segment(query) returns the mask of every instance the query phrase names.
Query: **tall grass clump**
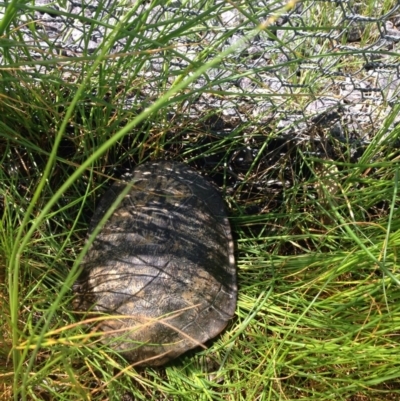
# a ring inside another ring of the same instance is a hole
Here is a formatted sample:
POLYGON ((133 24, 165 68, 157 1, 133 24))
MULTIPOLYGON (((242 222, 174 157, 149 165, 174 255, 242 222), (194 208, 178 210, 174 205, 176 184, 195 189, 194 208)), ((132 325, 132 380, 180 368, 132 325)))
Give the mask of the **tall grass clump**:
MULTIPOLYGON (((251 104, 276 97, 276 109, 302 107, 324 85, 309 70, 305 76, 311 92, 298 91, 289 97, 267 92, 234 93, 225 89, 224 83, 241 78, 255 79, 251 72, 236 65, 237 55, 255 35, 272 37, 285 50, 285 37, 276 37, 272 27, 280 16, 303 2, 270 2, 262 8, 251 2, 181 2, 171 12, 165 2, 106 3, 100 0, 94 15, 76 14, 62 4, 50 13, 56 18, 70 18, 84 33, 80 51, 61 49, 57 38, 44 39, 35 13, 47 13, 50 6, 15 0, 2 6, 0 29, 0 323, 0 399, 9 400, 302 400, 394 400, 400 397, 399 335, 400 331, 400 277, 397 266, 397 250, 399 246, 399 128, 394 124, 399 108, 395 106, 374 138, 362 146, 362 154, 356 158, 350 144, 333 139, 325 153, 315 140, 293 141, 278 120, 270 119, 268 109, 257 125, 232 119, 230 129, 219 129, 219 120, 245 95, 251 104), (88 225, 99 198, 110 184, 125 171, 148 159, 176 159, 199 169, 219 186, 228 207, 235 238, 239 288, 237 314, 226 330, 203 350, 195 350, 160 369, 136 368, 102 344, 72 309, 72 286, 79 274, 79 266, 86 250, 85 241, 88 225), (221 109, 204 106, 194 118, 188 111, 200 96, 212 101, 212 95, 227 102, 221 109), (243 21, 220 34, 216 22, 222 13, 239 12, 243 21), (90 40, 100 30, 103 35, 99 45, 93 49, 90 40), (201 44, 203 51, 190 53, 185 50, 193 44, 201 44), (221 44, 236 34, 241 37, 221 49, 221 44), (180 15, 192 7, 194 11, 189 19, 180 15), (153 19, 160 9, 164 18, 153 19), (184 67, 175 67, 178 58, 184 67)), ((271 55, 271 69, 282 69, 296 81, 296 58, 278 59, 278 53, 271 55)), ((321 64, 329 58, 327 42, 320 45, 321 64)), ((321 20, 329 21, 328 9, 320 5, 321 20)), ((306 47, 297 49, 299 57, 308 57, 306 47)), ((62 32, 66 41, 71 32, 62 32)))

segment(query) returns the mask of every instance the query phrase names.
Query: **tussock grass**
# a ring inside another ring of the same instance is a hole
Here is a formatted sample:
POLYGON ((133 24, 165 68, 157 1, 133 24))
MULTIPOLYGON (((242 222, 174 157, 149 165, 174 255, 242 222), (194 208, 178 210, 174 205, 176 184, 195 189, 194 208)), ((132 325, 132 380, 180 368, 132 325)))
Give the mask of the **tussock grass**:
MULTIPOLYGON (((399 111, 395 107, 383 126, 357 160, 352 155, 350 145, 331 141, 331 151, 325 153, 312 141, 294 141, 277 128, 276 120, 267 127, 232 123, 232 130, 221 132, 217 129, 221 110, 205 110, 196 120, 186 115, 184 104, 209 91, 212 83, 248 74, 226 63, 241 46, 240 42, 222 53, 216 51, 217 43, 210 43, 191 60, 171 41, 186 36, 200 42, 203 30, 211 30, 216 13, 234 6, 209 3, 191 20, 182 22, 177 12, 161 24, 156 37, 146 37, 146 14, 130 22, 135 6, 112 27, 99 16, 97 24, 109 27, 103 44, 95 52, 65 59, 50 42, 41 60, 30 56, 34 46, 22 42, 21 26, 12 26, 19 14, 27 13, 27 27, 34 31, 30 13, 40 7, 15 0, 9 4, 0 24, 3 64, 0 70, 0 211, 0 398, 20 400, 149 400, 392 400, 399 399, 400 278, 397 266, 400 241, 398 140, 400 131, 391 124, 399 111), (192 351, 162 369, 136 369, 89 334, 71 306, 72 286, 79 272, 87 227, 99 197, 115 177, 138 163, 159 157, 183 161, 202 171, 220 187, 228 206, 235 236, 239 287, 237 314, 227 329, 204 350, 192 351), (146 79, 148 61, 156 56, 162 60, 158 78, 146 79), (188 62, 186 70, 176 71, 169 61, 178 54, 188 62), (114 43, 125 36, 131 38, 118 55, 109 55, 114 43), (208 76, 211 67, 225 65, 226 76, 208 76), (202 87, 193 85, 202 76, 209 84, 202 87), (156 82, 157 91, 145 90, 156 82), (249 146, 258 151, 249 156, 249 146)), ((248 19, 250 2, 236 5, 248 19)), ((298 103, 297 96, 284 101, 287 107, 298 103)), ((281 66, 295 70, 294 61, 284 61, 281 66)), ((237 100, 233 94, 221 91, 216 95, 237 100)), ((316 80, 311 71, 306 74, 312 88, 316 80)), ((280 9, 278 2, 271 2, 271 9, 280 9)), ((267 23, 261 27, 270 36, 267 23)), ((225 34, 234 35, 238 26, 225 34)), ((300 95, 314 97, 312 91, 300 95)), ((268 11, 257 11, 266 18, 268 11)))

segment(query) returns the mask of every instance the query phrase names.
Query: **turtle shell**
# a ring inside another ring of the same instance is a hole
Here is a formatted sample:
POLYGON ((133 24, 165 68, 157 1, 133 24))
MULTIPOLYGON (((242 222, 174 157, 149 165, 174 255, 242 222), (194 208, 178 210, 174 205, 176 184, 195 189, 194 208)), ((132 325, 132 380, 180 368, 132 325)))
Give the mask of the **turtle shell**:
POLYGON ((221 195, 207 180, 184 164, 169 162, 150 162, 137 167, 131 175, 113 184, 103 197, 92 219, 89 232, 93 231, 111 207, 115 208, 91 245, 83 261, 82 276, 75 287, 76 295, 74 304, 78 309, 104 313, 111 316, 105 320, 100 320, 97 327, 103 332, 102 340, 131 361, 139 365, 156 366, 161 365, 214 337, 222 331, 235 312, 237 292, 234 250, 230 227, 221 195), (115 205, 120 196, 121 202, 115 205), (128 191, 124 197, 122 191, 128 191))

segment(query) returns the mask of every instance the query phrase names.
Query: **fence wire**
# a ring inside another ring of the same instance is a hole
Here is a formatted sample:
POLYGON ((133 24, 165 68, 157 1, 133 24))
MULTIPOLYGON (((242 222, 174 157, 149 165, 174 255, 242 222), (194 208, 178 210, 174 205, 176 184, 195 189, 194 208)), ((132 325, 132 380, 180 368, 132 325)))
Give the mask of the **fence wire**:
MULTIPOLYGON (((221 1, 174 1, 156 5, 152 2, 107 1, 37 0, 33 3, 19 4, 16 17, 2 41, 1 70, 22 68, 36 79, 42 75, 61 71, 63 80, 71 82, 78 79, 81 69, 78 63, 91 61, 119 22, 124 22, 110 49, 110 62, 123 57, 133 57, 138 48, 147 55, 137 75, 145 78, 138 89, 124 98, 125 107, 149 103, 185 72, 189 73, 233 44, 238 47, 216 67, 209 70, 189 88, 194 94, 193 99, 180 109, 181 117, 195 118, 214 109, 222 122, 213 129, 223 131, 244 123, 254 127, 273 123, 276 130, 298 133, 306 132, 312 123, 328 128, 329 133, 340 140, 352 139, 368 143, 382 126, 384 120, 398 103, 400 76, 399 46, 400 36, 400 6, 397 1, 363 2, 346 0, 299 1, 282 13, 283 1, 243 1, 238 3, 221 1), (270 19, 274 23, 250 39, 244 38, 260 24, 270 19), (168 63, 168 75, 160 84, 160 77, 168 63), (68 64, 68 58, 75 59, 68 64)), ((0 3, 0 17, 5 15, 7 3, 0 3)), ((121 71, 121 82, 132 72, 121 71)), ((400 120, 395 117, 392 127, 400 120)))

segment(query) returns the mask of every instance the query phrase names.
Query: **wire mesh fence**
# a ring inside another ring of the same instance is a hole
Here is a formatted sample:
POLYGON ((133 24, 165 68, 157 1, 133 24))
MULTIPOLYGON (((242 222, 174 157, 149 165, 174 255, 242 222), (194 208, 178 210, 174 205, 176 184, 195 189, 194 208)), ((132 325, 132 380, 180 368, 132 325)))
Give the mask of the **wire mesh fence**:
MULTIPOLYGON (((193 93, 191 101, 180 106, 180 117, 197 118, 213 110, 218 117, 218 124, 212 124, 213 130, 222 131, 243 124, 252 127, 273 123, 273 129, 305 133, 313 123, 329 129, 329 134, 342 141, 354 140, 368 142, 380 128, 383 120, 398 102, 400 78, 399 74, 400 6, 397 1, 370 1, 360 2, 348 0, 297 1, 288 6, 285 1, 245 1, 237 3, 199 0, 166 2, 164 6, 155 2, 126 1, 62 1, 38 0, 33 3, 19 3, 15 11, 17 15, 1 40, 3 51, 0 66, 1 70, 23 69, 31 74, 33 80, 44 74, 58 75, 66 82, 78 82, 82 63, 90 63, 109 44, 105 57, 113 65, 115 80, 123 84, 133 72, 124 70, 123 58, 134 57, 141 53, 141 64, 134 73, 144 78, 134 89, 118 99, 128 107, 137 104, 146 105, 178 80, 232 45, 237 47, 216 66, 211 68, 187 89, 193 93), (265 30, 249 35, 259 24, 269 20, 265 30), (117 24, 121 24, 117 32, 113 31, 117 24)), ((7 16, 9 3, 0 3, 0 15, 7 16)))

